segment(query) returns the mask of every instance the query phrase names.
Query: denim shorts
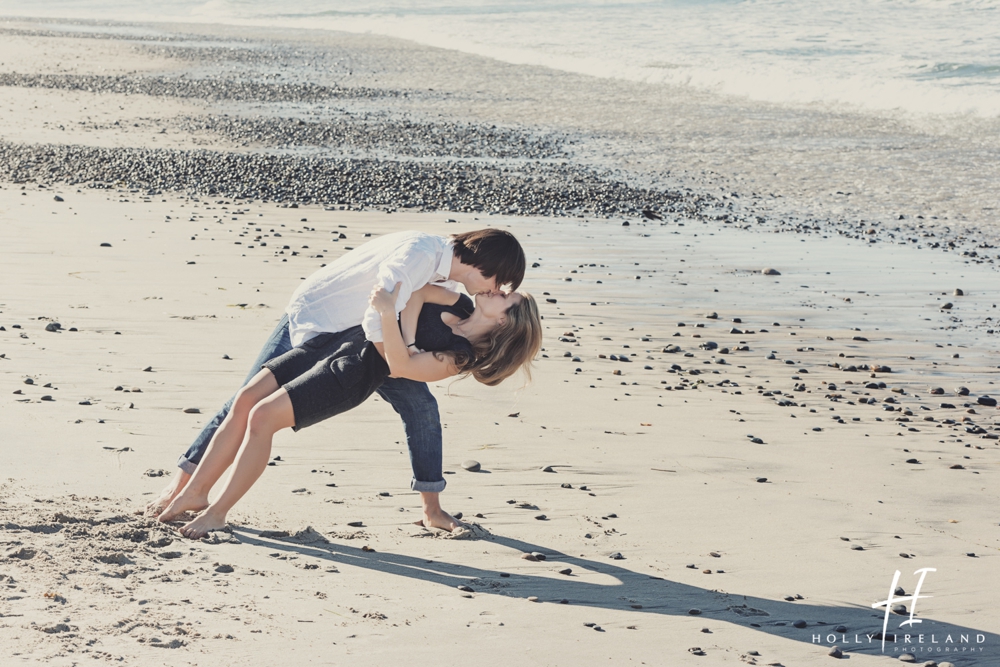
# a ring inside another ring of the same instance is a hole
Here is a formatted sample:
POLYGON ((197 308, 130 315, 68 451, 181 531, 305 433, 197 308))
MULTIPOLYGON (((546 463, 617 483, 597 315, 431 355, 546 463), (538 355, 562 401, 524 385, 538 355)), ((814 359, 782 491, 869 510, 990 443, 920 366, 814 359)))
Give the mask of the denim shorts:
POLYGON ((389 376, 389 367, 372 343, 368 341, 360 325, 341 332, 322 334, 261 365, 271 371, 277 381, 288 393, 294 411, 295 431, 315 424, 356 407, 369 398, 389 376))

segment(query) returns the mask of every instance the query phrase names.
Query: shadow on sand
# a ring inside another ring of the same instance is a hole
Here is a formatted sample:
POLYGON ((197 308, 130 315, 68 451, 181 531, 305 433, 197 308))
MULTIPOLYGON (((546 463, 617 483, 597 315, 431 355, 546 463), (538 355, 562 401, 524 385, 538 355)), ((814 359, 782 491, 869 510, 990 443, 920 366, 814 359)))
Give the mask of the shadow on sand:
MULTIPOLYGON (((233 531, 246 544, 281 550, 451 587, 467 585, 477 593, 524 598, 537 595, 539 603, 557 603, 628 612, 640 617, 646 614, 687 616, 697 609, 701 618, 745 627, 782 638, 820 646, 838 646, 847 658, 852 653, 883 654, 882 634, 884 615, 882 608, 813 605, 803 601, 787 602, 710 590, 636 572, 616 564, 573 557, 553 549, 494 534, 485 540, 519 552, 544 552, 547 564, 559 566, 546 568, 546 576, 556 569, 572 568, 573 574, 557 577, 510 573, 509 577, 500 577, 500 572, 387 552, 364 551, 360 548, 318 540, 305 544, 295 542, 294 537, 274 540, 261 537, 260 531, 238 528, 233 531), (582 572, 600 573, 608 583, 587 582, 576 575, 582 572), (842 625, 847 631, 835 632, 842 625)), ((1000 665, 1000 634, 946 623, 923 617, 914 626, 899 626, 908 616, 890 614, 884 649, 885 656, 896 657, 910 651, 919 664, 932 660, 960 665, 1000 665)))

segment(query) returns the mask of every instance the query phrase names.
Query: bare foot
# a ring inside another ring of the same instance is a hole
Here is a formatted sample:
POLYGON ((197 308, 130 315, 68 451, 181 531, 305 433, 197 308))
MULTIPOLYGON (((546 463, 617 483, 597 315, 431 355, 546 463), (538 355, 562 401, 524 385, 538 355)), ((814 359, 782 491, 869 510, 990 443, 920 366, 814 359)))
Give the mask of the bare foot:
POLYGON ((149 517, 156 517, 163 513, 169 504, 181 493, 191 476, 192 475, 182 470, 178 469, 174 476, 157 498, 146 505, 144 509, 136 510, 136 514, 140 514, 149 517))
POLYGON ((206 536, 211 531, 224 529, 227 525, 225 515, 220 516, 208 511, 183 526, 179 530, 180 534, 191 539, 199 539, 206 536))
POLYGON ((177 495, 157 517, 158 521, 168 523, 177 519, 186 512, 198 512, 205 509, 209 506, 208 498, 207 494, 202 493, 198 493, 190 489, 186 488, 178 495, 177 495))
POLYGON ((435 528, 451 532, 458 528, 466 525, 443 510, 439 509, 435 511, 425 511, 423 520, 415 522, 415 524, 427 528, 435 528))

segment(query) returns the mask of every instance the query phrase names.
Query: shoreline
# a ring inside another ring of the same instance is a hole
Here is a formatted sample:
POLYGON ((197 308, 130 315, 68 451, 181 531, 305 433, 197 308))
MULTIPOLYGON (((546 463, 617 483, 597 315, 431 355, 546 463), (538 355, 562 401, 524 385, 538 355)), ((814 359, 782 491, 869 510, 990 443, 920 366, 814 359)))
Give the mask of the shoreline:
MULTIPOLYGON (((998 398, 1000 303, 988 230, 929 229, 932 221, 823 218, 774 212, 794 203, 752 199, 706 174, 700 190, 683 174, 661 179, 616 164, 647 165, 640 146, 582 129, 594 117, 549 115, 558 104, 536 110, 537 123, 519 122, 545 82, 582 80, 486 63, 495 90, 459 86, 468 69, 443 77, 451 87, 416 93, 431 63, 486 62, 382 39, 311 35, 303 42, 233 50, 174 44, 192 57, 135 54, 125 40, 24 36, 0 58, 0 75, 48 76, 171 87, 185 71, 224 72, 222 91, 287 79, 284 91, 303 91, 292 63, 320 57, 351 60, 357 89, 413 93, 339 97, 327 104, 291 97, 253 107, 231 99, 11 87, 0 142, 0 172, 37 181, 0 181, 0 285, 0 375, 8 393, 0 424, 7 440, 0 496, 0 582, 8 590, 0 623, 0 647, 17 664, 71 665, 81 659, 178 665, 206 659, 232 666, 263 654, 276 664, 437 664, 460 650, 537 664, 663 663, 712 664, 828 664, 831 642, 810 640, 843 626, 836 645, 861 665, 885 664, 899 653, 847 639, 883 630, 881 610, 872 610, 899 569, 909 593, 918 567, 934 567, 917 608, 926 632, 983 634, 982 650, 934 654, 937 661, 975 666, 1000 657, 995 591, 996 569, 1000 413, 980 398, 998 398), (398 417, 377 398, 338 420, 275 439, 276 464, 233 513, 233 531, 190 543, 129 513, 162 487, 176 457, 241 379, 300 279, 368 238, 411 227, 445 235, 486 225, 508 227, 525 245, 529 266, 524 285, 544 308, 545 342, 530 384, 485 388, 470 381, 434 383, 445 427, 446 507, 482 527, 473 541, 446 539, 411 526, 418 510, 398 417), (376 174, 398 174, 379 210, 360 195, 346 202, 260 201, 299 193, 280 174, 312 175, 322 165, 367 169, 330 182, 362 186, 376 174), (493 197, 568 215, 509 215, 427 208, 493 197), (185 188, 95 187, 83 176, 113 173, 119 178, 168 178, 185 188), (598 205, 604 192, 611 218, 573 212, 566 201, 598 205), (496 91, 522 77, 524 102, 505 101, 496 91), (174 157, 202 159, 193 176, 178 176, 174 157), (272 189, 251 199, 233 199, 249 182, 272 189), (949 253, 926 248, 965 234, 949 253), (554 182, 564 184, 564 199, 543 197, 554 182), (481 461, 483 473, 461 469, 466 459, 481 461), (636 173, 660 184, 649 195, 636 173), (497 120, 483 120, 492 98, 497 120)), ((572 92, 569 85, 551 91, 561 101, 635 87, 572 92)))

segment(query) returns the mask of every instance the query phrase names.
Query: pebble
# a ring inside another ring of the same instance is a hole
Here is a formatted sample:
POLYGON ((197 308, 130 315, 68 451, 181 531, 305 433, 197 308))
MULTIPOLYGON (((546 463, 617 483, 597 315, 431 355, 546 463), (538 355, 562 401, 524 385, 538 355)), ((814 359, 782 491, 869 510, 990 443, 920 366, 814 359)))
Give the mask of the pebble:
POLYGON ((828 652, 829 656, 839 659, 843 657, 843 652, 836 646, 832 646, 828 652))
POLYGON ((527 601, 532 602, 538 602, 539 600, 540 599, 536 596, 529 596, 528 598, 527 596, 527 601))
POLYGON ((762 274, 765 275, 781 275, 779 271, 775 269, 771 268, 766 268, 762 270, 762 274))
POLYGON ((977 403, 984 406, 993 407, 997 406, 997 399, 987 396, 981 396, 977 398, 977 403))
POLYGON ((473 472, 478 472, 481 470, 481 466, 480 462, 473 460, 465 460, 461 465, 462 468, 468 471, 473 472))
POLYGON ((537 520, 543 521, 547 520, 547 516, 544 514, 540 514, 533 517, 537 520))
POLYGON ((51 332, 55 332, 59 331, 62 327, 60 323, 56 322, 49 322, 45 327, 45 331, 51 332))
POLYGON ((793 624, 792 623, 793 627, 801 629, 807 627, 807 623, 803 620, 796 620, 793 624))
POLYGON ((967 387, 961 386, 957 388, 956 387, 955 391, 958 395, 963 396, 967 396, 970 394, 970 390, 967 387))
POLYGON ((40 400, 43 401, 54 401, 55 399, 50 395, 43 395, 40 400))
POLYGON ((200 409, 191 407, 192 408, 185 408, 182 412, 189 414, 200 414, 200 409))
POLYGON ((619 552, 615 552, 610 555, 610 559, 616 560, 620 560, 624 559, 624 556, 619 552))
POLYGON ((230 573, 234 572, 233 566, 226 564, 219 564, 215 569, 216 572, 221 573, 230 573))
POLYGON ((471 593, 475 591, 472 588, 467 585, 462 584, 464 585, 459 585, 458 584, 457 589, 464 592, 471 593))
POLYGON ((354 527, 359 528, 364 526, 363 521, 351 521, 353 522, 348 522, 346 525, 350 527, 354 527))
POLYGON ((564 568, 566 569, 559 570, 559 574, 565 575, 569 575, 573 572, 571 568, 564 568))
POLYGON ((702 610, 695 608, 690 608, 687 613, 691 615, 697 616, 702 614, 702 610))
POLYGON ((910 653, 904 653, 899 656, 899 661, 904 662, 915 662, 916 660, 915 656, 910 653))
POLYGON ((554 473, 555 471, 552 466, 546 466, 542 467, 541 470, 543 472, 550 473, 554 473))

